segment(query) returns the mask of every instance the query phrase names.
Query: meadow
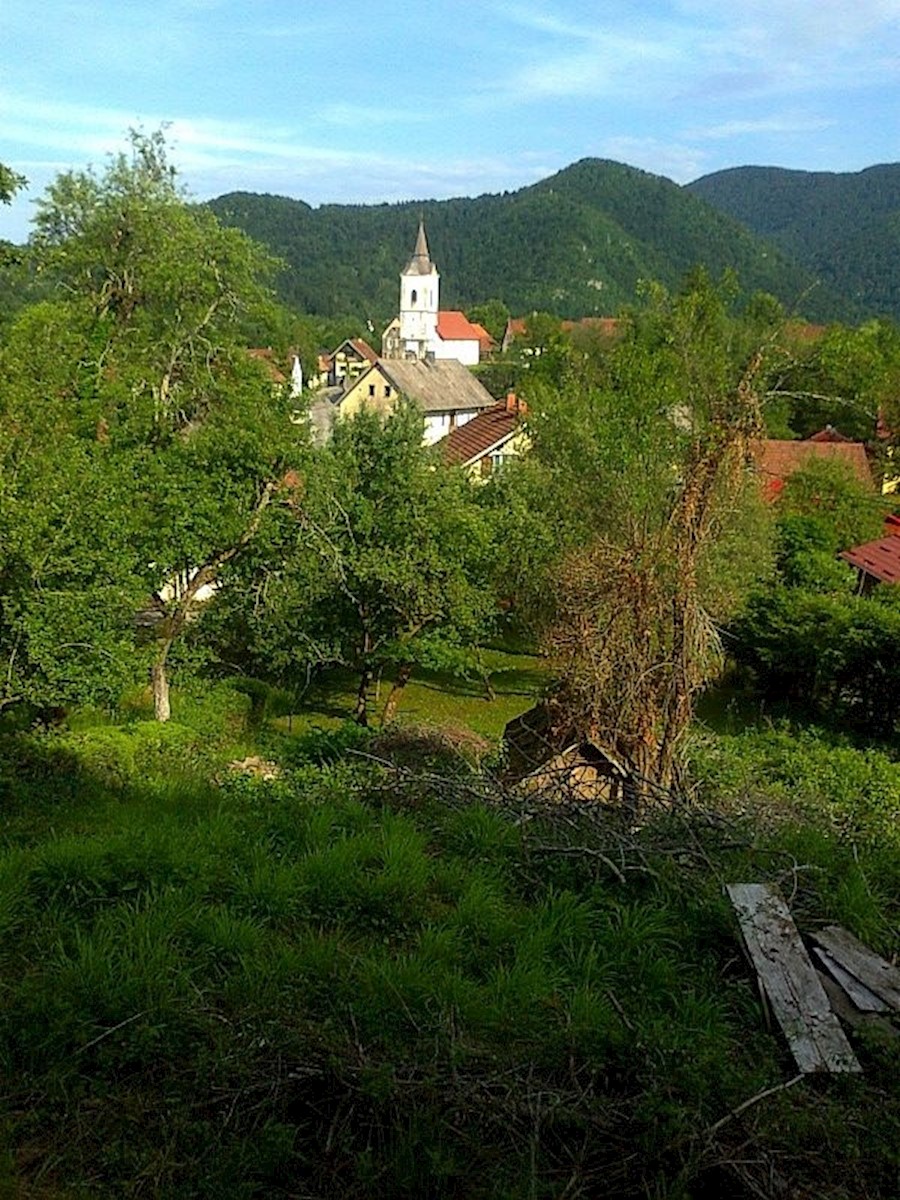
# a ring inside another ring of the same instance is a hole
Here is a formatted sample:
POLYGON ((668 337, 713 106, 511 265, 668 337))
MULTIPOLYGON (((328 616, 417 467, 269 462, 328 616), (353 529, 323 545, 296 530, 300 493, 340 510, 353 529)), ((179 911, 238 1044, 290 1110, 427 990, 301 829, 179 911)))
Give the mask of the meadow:
MULTIPOLYGON (((540 810, 511 795, 496 780, 496 747, 481 757, 498 710, 466 739, 435 740, 416 722, 401 740, 339 724, 321 694, 291 719, 256 714, 245 692, 215 686, 199 697, 179 696, 168 728, 140 718, 110 722, 83 715, 62 730, 8 732, 0 745, 4 825, 0 871, 0 1055, 3 1095, 0 1195, 14 1197, 533 1197, 896 1196, 900 1138, 897 1044, 869 1038, 858 1044, 862 1077, 813 1077, 740 1108, 795 1075, 786 1047, 767 1023, 721 887, 731 879, 779 882, 802 930, 837 919, 886 955, 895 950, 900 888, 900 766, 883 750, 840 744, 823 733, 757 728, 727 735, 698 727, 692 747, 693 790, 679 806, 650 809, 636 827, 609 810, 540 810), (254 749, 281 767, 272 781, 228 768, 227 762, 254 749)), ((478 698, 442 693, 440 716, 459 726, 478 698)), ((521 661, 494 704, 529 703, 521 661)), ((408 711, 419 719, 421 699, 411 687, 408 711)))

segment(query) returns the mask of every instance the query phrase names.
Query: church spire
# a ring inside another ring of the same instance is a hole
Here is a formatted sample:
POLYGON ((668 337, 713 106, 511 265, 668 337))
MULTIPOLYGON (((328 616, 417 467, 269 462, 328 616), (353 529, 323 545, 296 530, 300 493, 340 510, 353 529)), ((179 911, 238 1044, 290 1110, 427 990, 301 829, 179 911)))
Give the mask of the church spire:
POLYGON ((423 220, 420 218, 418 231, 414 253, 403 274, 410 274, 430 275, 434 270, 430 258, 423 220))

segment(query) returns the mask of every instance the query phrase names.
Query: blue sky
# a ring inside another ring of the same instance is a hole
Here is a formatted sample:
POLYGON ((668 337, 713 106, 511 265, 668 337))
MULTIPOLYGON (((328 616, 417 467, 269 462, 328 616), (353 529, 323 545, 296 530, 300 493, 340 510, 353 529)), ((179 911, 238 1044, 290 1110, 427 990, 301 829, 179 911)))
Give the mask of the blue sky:
POLYGON ((522 187, 586 155, 613 158, 684 182, 722 167, 753 163, 821 170, 852 170, 900 158, 900 0, 436 0, 414 5, 395 0, 87 0, 0 0, 0 159, 32 180, 31 192, 0 212, 0 237, 25 238, 33 199, 58 170, 96 164, 123 147, 127 128, 167 125, 172 155, 190 192, 201 199, 239 188, 294 196, 314 204, 472 195, 522 187))

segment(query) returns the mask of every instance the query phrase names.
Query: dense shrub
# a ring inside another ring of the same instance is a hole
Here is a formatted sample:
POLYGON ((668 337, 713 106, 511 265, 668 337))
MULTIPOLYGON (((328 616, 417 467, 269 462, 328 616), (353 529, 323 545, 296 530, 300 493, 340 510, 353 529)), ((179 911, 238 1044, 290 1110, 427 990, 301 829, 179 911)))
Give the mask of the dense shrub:
POLYGON ((891 735, 900 717, 900 693, 895 685, 900 669, 900 610, 892 604, 852 595, 819 594, 798 588, 781 588, 755 594, 732 628, 731 650, 737 661, 753 669, 760 690, 769 697, 797 705, 801 710, 818 712, 840 722, 848 722, 874 736, 891 735))

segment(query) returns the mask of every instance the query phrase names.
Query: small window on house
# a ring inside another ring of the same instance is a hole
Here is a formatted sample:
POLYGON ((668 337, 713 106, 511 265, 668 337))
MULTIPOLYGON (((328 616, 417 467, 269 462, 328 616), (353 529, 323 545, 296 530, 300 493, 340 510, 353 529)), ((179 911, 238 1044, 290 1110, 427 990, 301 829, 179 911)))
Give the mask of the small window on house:
POLYGON ((375 397, 375 384, 370 384, 368 389, 368 393, 370 397, 375 397))
POLYGON ((417 302, 417 290, 413 289, 411 293, 411 302, 414 306, 417 302))
POLYGON ((384 392, 384 396, 388 399, 391 395, 391 390, 392 390, 390 385, 385 385, 384 392))

